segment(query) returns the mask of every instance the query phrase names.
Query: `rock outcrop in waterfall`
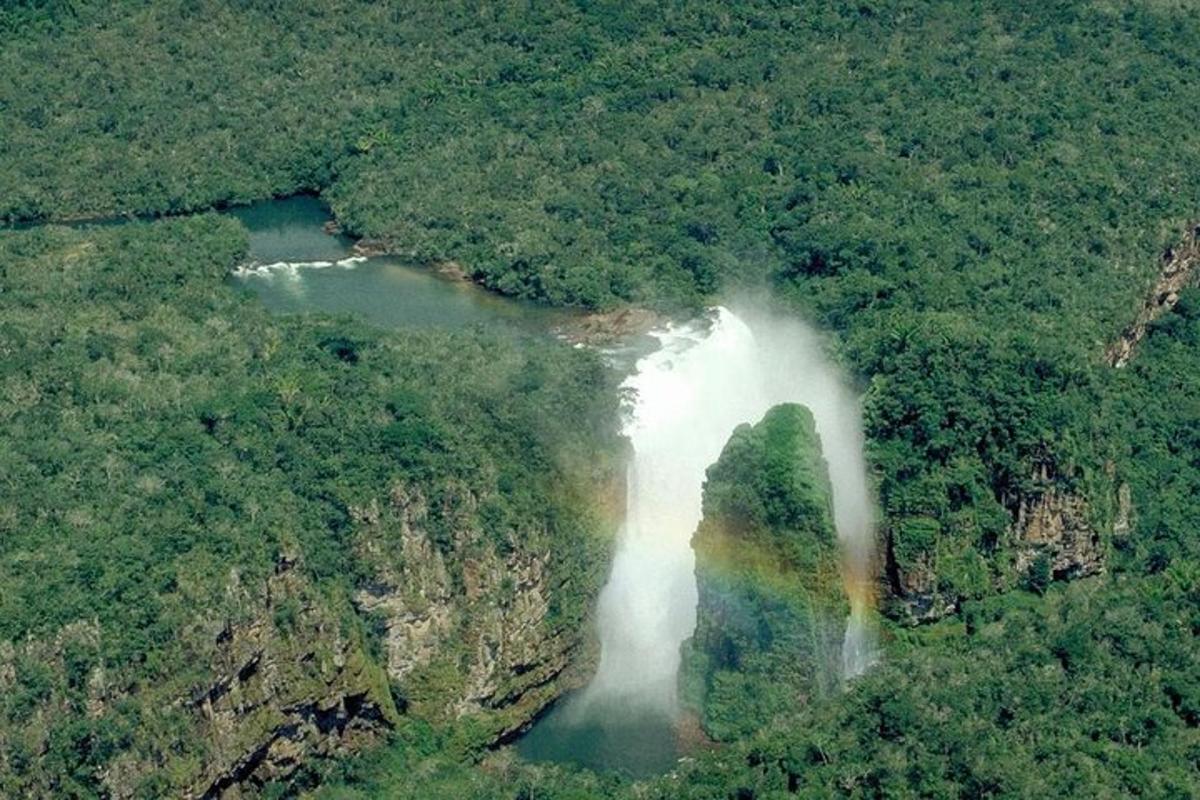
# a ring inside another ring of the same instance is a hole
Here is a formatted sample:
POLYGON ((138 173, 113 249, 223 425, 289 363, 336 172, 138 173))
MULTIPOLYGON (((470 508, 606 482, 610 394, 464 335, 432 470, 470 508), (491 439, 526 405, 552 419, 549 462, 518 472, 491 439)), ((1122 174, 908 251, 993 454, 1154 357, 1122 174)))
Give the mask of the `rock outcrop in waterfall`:
POLYGON ((684 644, 680 681, 683 701, 697 711, 706 734, 718 740, 734 740, 762 728, 776 715, 834 689, 840 682, 843 633, 849 609, 842 575, 829 476, 811 413, 802 405, 786 404, 773 407, 759 424, 736 429, 717 462, 708 470, 704 493, 704 517, 693 539, 699 600, 695 635, 684 644))

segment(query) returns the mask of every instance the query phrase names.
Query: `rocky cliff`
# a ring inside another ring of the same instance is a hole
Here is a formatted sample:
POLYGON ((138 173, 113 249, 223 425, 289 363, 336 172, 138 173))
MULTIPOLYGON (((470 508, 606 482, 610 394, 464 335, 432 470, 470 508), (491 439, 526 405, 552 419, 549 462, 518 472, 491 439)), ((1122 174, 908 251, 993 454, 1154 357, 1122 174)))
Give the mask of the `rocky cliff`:
POLYGON ((1034 466, 1025 491, 1002 499, 1009 520, 1006 532, 996 548, 990 564, 958 558, 955 553, 925 553, 914 560, 896 552, 896 539, 921 541, 923 537, 935 538, 940 530, 940 522, 929 517, 904 520, 904 537, 888 536, 884 583, 890 615, 908 625, 933 622, 957 611, 963 597, 949 586, 944 576, 948 571, 969 569, 963 562, 974 566, 982 593, 1001 592, 1028 585, 1030 581, 1067 580, 1103 572, 1111 539, 1128 531, 1131 510, 1128 485, 1115 485, 1111 469, 1102 471, 1086 490, 1079 476, 1064 475, 1050 458, 1034 466))
POLYGON ((1179 300, 1180 294, 1185 288, 1196 283, 1196 270, 1200 263, 1200 223, 1194 222, 1188 226, 1184 236, 1178 244, 1165 250, 1161 257, 1161 269, 1150 292, 1135 317, 1106 351, 1106 360, 1112 367, 1124 368, 1133 356, 1136 348, 1146 334, 1149 325, 1157 318, 1173 309, 1179 300))
MULTIPOLYGON (((480 521, 480 497, 466 490, 441 497, 434 511, 420 486, 395 484, 386 501, 351 510, 361 587, 349 598, 315 587, 298 552, 282 553, 266 579, 245 578, 236 566, 227 572, 223 597, 198 612, 175 644, 189 652, 196 671, 158 684, 132 685, 97 666, 77 676, 75 663, 104 663, 101 627, 85 621, 66 626, 55 638, 0 644, 0 690, 11 697, 0 730, 0 774, 24 773, 23 790, 50 797, 71 793, 55 763, 41 763, 58 719, 85 712, 90 725, 79 746, 112 749, 96 759, 99 782, 111 798, 143 797, 231 798, 256 796, 264 783, 287 779, 316 758, 345 754, 377 741, 407 715, 463 731, 464 746, 480 746, 517 730, 559 694, 583 681, 596 652, 587 615, 606 568, 609 542, 602 529, 583 525, 570 536, 546 530, 514 530, 507 541, 492 542, 480 521), (16 708, 33 668, 39 671, 43 695, 28 699, 29 715, 16 708), (111 743, 95 732, 119 729, 131 716, 149 727, 111 743)), ((605 499, 616 509, 619 497, 605 499)))
MULTIPOLYGON (((228 591, 241 594, 240 602, 255 602, 260 611, 243 624, 227 622, 215 636, 207 656, 217 678, 176 701, 178 709, 192 715, 198 732, 210 746, 187 796, 210 798, 240 796, 265 781, 288 777, 306 758, 343 754, 368 742, 398 720, 383 671, 368 656, 362 639, 339 613, 346 611, 344 603, 318 594, 297 570, 297 556, 284 555, 277 560, 276 574, 268 579, 263 595, 255 599, 242 589, 234 572, 228 591)), ((136 762, 117 760, 107 773, 114 796, 135 796, 124 777, 139 773, 136 762)))
POLYGON ((342 614, 347 606, 319 592, 297 567, 296 556, 279 556, 274 573, 263 581, 243 578, 236 567, 228 571, 222 605, 198 612, 192 627, 179 632, 177 644, 190 652, 196 671, 177 680, 165 675, 161 684, 132 685, 102 667, 105 644, 100 626, 86 622, 70 624, 51 640, 33 640, 0 649, 0 692, 24 691, 18 675, 36 665, 41 670, 42 702, 21 722, 7 707, 9 724, 0 728, 0 752, 28 754, 31 779, 23 790, 41 796, 70 796, 78 788, 51 760, 43 764, 58 717, 83 711, 88 722, 80 728, 78 746, 92 749, 99 781, 111 798, 170 796, 194 798, 239 797, 266 781, 291 775, 304 757, 340 754, 373 739, 398 718, 383 671, 367 657, 361 636, 342 614), (144 729, 121 730, 133 720, 144 729), (80 674, 78 665, 95 664, 80 674))
POLYGON ((732 740, 761 728, 776 715, 829 691, 838 684, 842 633, 848 610, 840 567, 840 556, 832 515, 830 482, 811 414, 804 407, 790 404, 775 407, 755 426, 739 426, 708 473, 704 493, 704 517, 693 539, 699 596, 696 633, 685 645, 681 681, 682 696, 697 711, 706 734, 718 740, 732 740))
MULTIPOLYGON (((514 531, 499 544, 491 542, 479 523, 480 498, 465 489, 441 501, 453 509, 451 517, 434 524, 429 501, 419 487, 396 484, 384 504, 356 510, 359 555, 372 576, 353 598, 359 610, 374 619, 381 633, 386 670, 395 692, 409 712, 435 722, 467 721, 484 741, 492 741, 515 732, 564 690, 581 684, 594 664, 597 649, 590 623, 591 601, 599 591, 607 561, 607 542, 601 537, 575 542, 592 551, 584 561, 555 549, 571 547, 570 540, 555 541, 546 530, 514 531), (434 526, 448 529, 448 549, 435 543, 434 526)), ((620 486, 614 473, 608 490, 620 486)))

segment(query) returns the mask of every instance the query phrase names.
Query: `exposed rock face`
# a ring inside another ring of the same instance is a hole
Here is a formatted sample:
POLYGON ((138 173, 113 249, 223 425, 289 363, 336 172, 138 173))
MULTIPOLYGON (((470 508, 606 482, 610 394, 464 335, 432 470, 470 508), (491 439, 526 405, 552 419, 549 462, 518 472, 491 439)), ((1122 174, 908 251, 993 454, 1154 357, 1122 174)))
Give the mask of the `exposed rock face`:
MULTIPOLYGON (((233 798, 255 796, 264 782, 286 778, 317 757, 344 754, 375 740, 406 713, 437 723, 464 722, 470 744, 490 743, 520 729, 557 696, 585 680, 596 654, 588 613, 604 576, 611 541, 591 527, 575 541, 558 531, 516 531, 504 542, 484 530, 479 498, 464 490, 438 499, 435 514, 420 489, 396 485, 385 502, 352 509, 357 554, 376 577, 347 599, 316 588, 295 555, 279 556, 273 575, 252 580, 231 570, 221 599, 204 608, 179 637, 196 664, 196 673, 174 682, 128 687, 98 666, 84 677, 85 697, 69 689, 69 650, 101 651, 100 628, 89 621, 66 626, 55 639, 0 644, 0 692, 14 686, 21 663, 45 664, 53 671, 53 688, 24 727, 0 726, 0 775, 9 749, 6 731, 23 736, 21 751, 38 752, 48 716, 73 714, 73 702, 97 720, 123 705, 135 704, 164 731, 123 750, 105 764, 99 778, 111 797, 233 798), (380 636, 377 649, 363 632, 373 626, 380 636), (552 550, 556 543, 573 552, 568 560, 552 550)), ((57 777, 49 766, 39 779, 45 796, 54 796, 57 777)))
MULTIPOLYGON (((1065 580, 1101 573, 1105 568, 1107 542, 1113 536, 1124 535, 1128 530, 1132 513, 1128 485, 1096 491, 1111 494, 1114 506, 1111 522, 1100 525, 1083 492, 1066 488, 1070 483, 1048 459, 1037 466, 1027 493, 1005 499, 1012 519, 1002 543, 1012 568, 995 570, 991 577, 991 589, 998 591, 1008 591, 1028 579, 1036 561, 1044 561, 1050 579, 1065 580)), ((933 622, 957 611, 960 598, 942 589, 939 583, 938 565, 928 556, 903 561, 909 566, 901 570, 895 552, 895 537, 889 536, 887 579, 890 592, 889 602, 892 616, 909 624, 933 622)), ((913 538, 913 530, 922 520, 908 520, 904 538, 913 538)), ((930 538, 937 538, 937 520, 928 520, 930 538)), ((1102 485, 1112 486, 1113 476, 1107 469, 1102 485)))
POLYGON ((563 324, 559 333, 570 342, 603 345, 633 336, 646 333, 663 322, 663 318, 655 312, 648 309, 636 307, 624 307, 612 311, 591 313, 574 318, 563 324))
POLYGON ((352 249, 353 254, 357 256, 370 257, 387 255, 392 252, 387 243, 380 240, 364 238, 358 240, 353 244, 352 249))
POLYGON ((1167 249, 1162 256, 1162 269, 1149 296, 1133 321, 1107 350, 1106 356, 1110 365, 1117 368, 1124 367, 1133 356, 1136 346, 1145 335, 1149 324, 1158 317, 1174 308, 1179 299, 1179 293, 1187 286, 1195 282, 1195 273, 1200 264, 1200 224, 1193 223, 1178 246, 1167 249))
POLYGON ((1026 575, 1037 556, 1044 554, 1047 558, 1054 577, 1064 579, 1099 573, 1104 570, 1104 553, 1100 536, 1087 518, 1087 506, 1082 497, 1050 488, 1038 497, 1022 501, 1014 533, 1017 538, 1016 568, 1019 574, 1026 575))
POLYGON ((704 517, 693 539, 699 596, 696 633, 685 645, 680 688, 686 703, 697 709, 704 732, 718 740, 734 740, 764 726, 778 713, 833 689, 839 683, 842 635, 849 607, 844 591, 828 474, 811 414, 802 406, 787 404, 773 408, 757 426, 739 426, 708 474, 704 496, 704 517))
POLYGON ((360 512, 363 561, 378 565, 374 583, 355 594, 355 605, 381 623, 388 676, 411 712, 438 722, 473 716, 483 736, 492 741, 514 733, 564 690, 584 683, 597 652, 587 614, 603 577, 604 560, 597 558, 588 571, 574 575, 554 567, 554 553, 544 546, 545 536, 517 536, 513 547, 498 548, 486 543, 475 521, 478 499, 465 492, 453 502, 457 510, 452 547, 456 557, 451 559, 433 542, 427 499, 416 489, 397 485, 391 492, 388 509, 360 512), (568 610, 553 601, 570 595, 580 600, 568 610), (395 548, 398 539, 399 552, 386 557, 389 540, 395 548))
MULTIPOLYGON (((889 584, 888 602, 892 616, 911 624, 919 624, 935 621, 958 611, 958 599, 938 590, 938 578, 935 566, 927 555, 923 555, 905 570, 899 569, 893 556, 888 558, 889 584)), ((893 540, 889 535, 888 541, 889 549, 893 540)))
MULTIPOLYGON (((348 640, 332 610, 312 594, 306 579, 297 572, 294 559, 281 557, 276 574, 267 581, 266 613, 244 625, 228 625, 219 633, 211 657, 219 677, 180 702, 181 708, 199 717, 199 726, 212 745, 201 776, 187 796, 211 798, 237 796, 244 787, 289 776, 306 757, 341 754, 379 734, 397 715, 379 670, 366 656, 360 643, 348 640)), ((120 761, 112 769, 114 779, 121 774, 120 761)))
MULTIPOLYGON (((29 716, 0 718, 0 777, 10 770, 9 753, 44 753, 50 721, 81 713, 103 725, 134 707, 154 728, 106 761, 97 774, 109 797, 237 798, 255 796, 266 781, 286 779, 317 757, 342 755, 374 741, 407 712, 439 723, 471 717, 474 744, 491 742, 520 728, 563 691, 582 681, 595 654, 586 617, 604 574, 609 541, 598 535, 581 568, 556 566, 545 535, 524 536, 537 547, 495 546, 480 529, 477 499, 468 494, 442 500, 453 512, 452 540, 440 548, 431 533, 426 502, 419 491, 396 487, 387 508, 355 509, 360 554, 378 569, 378 580, 348 599, 316 588, 295 555, 279 556, 272 575, 252 580, 231 569, 221 598, 213 598, 177 636, 196 666, 195 673, 131 687, 118 671, 104 668, 100 625, 84 620, 64 627, 54 638, 0 643, 0 694, 14 690, 20 668, 45 668, 47 688, 29 716), (361 614, 381 622, 383 659, 373 657, 361 614), (88 652, 95 665, 82 678, 72 677, 72 653, 88 652), (398 551, 385 556, 390 531, 400 534, 398 551)), ((35 796, 60 796, 60 776, 50 765, 23 769, 35 796)))
MULTIPOLYGON (((367 659, 361 641, 349 635, 329 600, 319 594, 290 558, 280 558, 275 574, 263 581, 247 581, 232 570, 227 581, 225 603, 221 610, 180 633, 181 644, 195 655, 196 677, 132 687, 100 665, 89 669, 83 706, 96 725, 117 724, 122 708, 136 707, 155 729, 106 763, 98 775, 109 797, 122 798, 149 796, 196 798, 236 797, 269 779, 288 777, 305 757, 343 753, 374 738, 397 718, 382 671, 367 659)), ((48 697, 23 727, 8 727, 32 753, 40 752, 50 718, 72 714, 71 653, 101 654, 103 645, 98 624, 81 621, 64 627, 52 641, 36 640, 0 646, 0 692, 13 680, 14 663, 39 663, 47 669, 48 697)), ((60 776, 49 766, 35 777, 44 796, 60 796, 60 776)), ((0 732, 0 752, 9 752, 8 744, 0 732)))
POLYGON ((433 265, 436 272, 446 279, 458 282, 471 282, 471 275, 462 265, 455 261, 451 260, 437 262, 433 265))
MULTIPOLYGON (((0 697, 14 698, 37 672, 40 693, 0 704, 0 795, 8 796, 4 780, 18 771, 20 796, 67 797, 60 765, 39 760, 64 719, 78 718, 101 732, 118 731, 123 738, 97 759, 93 777, 110 797, 238 798, 255 796, 266 781, 285 780, 317 758, 344 754, 376 741, 408 713, 436 723, 462 722, 455 732, 466 746, 490 743, 522 727, 556 697, 584 679, 594 655, 588 615, 607 568, 611 537, 604 534, 608 511, 622 507, 619 497, 592 498, 604 512, 582 510, 561 529, 508 531, 504 540, 485 528, 480 499, 466 490, 439 497, 433 514, 420 490, 396 485, 387 501, 351 509, 359 574, 376 572, 351 598, 337 585, 317 586, 296 553, 278 555, 271 574, 250 576, 232 568, 218 591, 198 596, 192 618, 175 628, 170 646, 183 651, 192 668, 131 683, 124 665, 107 657, 100 624, 85 619, 63 627, 55 636, 0 643, 0 697)), ((80 747, 93 747, 98 734, 80 726, 80 747)))

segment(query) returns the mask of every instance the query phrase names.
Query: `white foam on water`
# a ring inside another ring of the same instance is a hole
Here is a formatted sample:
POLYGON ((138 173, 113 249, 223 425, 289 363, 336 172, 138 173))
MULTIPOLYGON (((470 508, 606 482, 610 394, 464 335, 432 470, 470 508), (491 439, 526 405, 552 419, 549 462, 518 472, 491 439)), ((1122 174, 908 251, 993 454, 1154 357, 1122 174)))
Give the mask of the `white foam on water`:
POLYGON ((254 277, 272 277, 279 275, 292 279, 298 278, 301 270, 319 269, 330 268, 336 266, 346 269, 350 269, 367 260, 366 256, 351 256, 335 261, 320 260, 314 261, 299 261, 295 262, 281 261, 266 263, 251 262, 237 267, 232 271, 233 276, 241 278, 254 277))

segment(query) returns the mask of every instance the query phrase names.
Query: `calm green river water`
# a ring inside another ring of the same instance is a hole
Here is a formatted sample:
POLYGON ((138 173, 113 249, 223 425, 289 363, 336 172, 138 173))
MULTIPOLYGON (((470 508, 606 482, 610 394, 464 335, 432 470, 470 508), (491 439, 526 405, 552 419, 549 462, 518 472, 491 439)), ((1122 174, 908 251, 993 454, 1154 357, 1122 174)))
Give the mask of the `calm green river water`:
POLYGON ((623 704, 610 702, 586 703, 583 692, 563 698, 516 743, 517 752, 528 760, 572 763, 598 771, 617 771, 638 778, 660 774, 672 768, 683 753, 676 721, 666 715, 623 704))
POLYGON ((314 310, 355 314, 384 327, 464 328, 476 325, 497 326, 521 332, 548 332, 565 319, 566 314, 497 296, 469 283, 448 279, 431 270, 386 255, 355 262, 351 238, 327 234, 322 227, 330 218, 327 210, 317 198, 301 196, 265 202, 227 212, 244 222, 250 233, 250 256, 259 268, 242 273, 234 279, 259 296, 269 309, 281 313, 296 313, 314 310))

